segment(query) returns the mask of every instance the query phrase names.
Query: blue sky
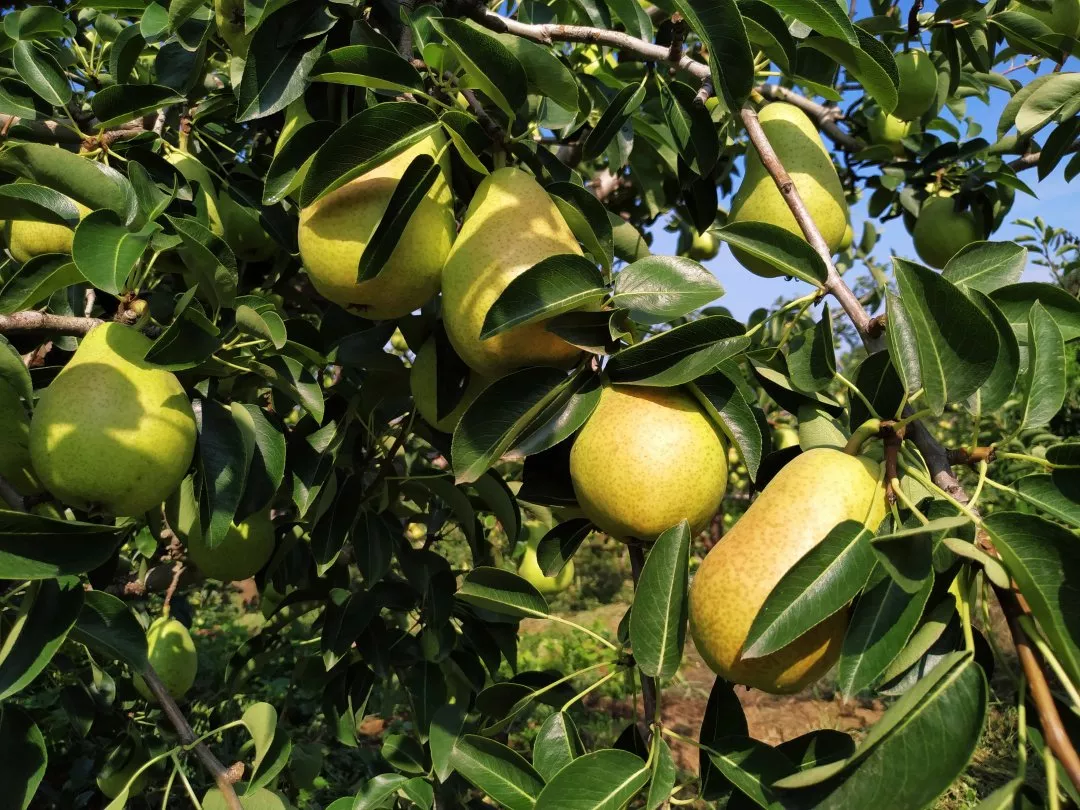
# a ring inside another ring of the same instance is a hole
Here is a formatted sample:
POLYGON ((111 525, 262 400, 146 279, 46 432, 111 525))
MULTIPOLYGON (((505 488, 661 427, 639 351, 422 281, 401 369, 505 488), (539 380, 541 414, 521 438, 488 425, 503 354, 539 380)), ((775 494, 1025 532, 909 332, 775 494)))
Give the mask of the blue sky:
MULTIPOLYGON (((1028 169, 1020 175, 1037 194, 1037 199, 1018 192, 1011 212, 1002 227, 989 238, 996 241, 1009 240, 1024 232, 1012 221, 1041 215, 1049 224, 1075 229, 1076 213, 1080 208, 1080 180, 1066 184, 1063 175, 1065 160, 1044 180, 1039 183, 1035 169, 1028 169)), ((705 264, 723 283, 727 294, 716 303, 727 307, 737 319, 745 319, 755 308, 770 304, 779 298, 794 298, 810 289, 804 282, 782 279, 763 279, 749 273, 733 259, 727 246, 722 246, 719 255, 705 264)), ((891 254, 916 259, 910 236, 899 219, 876 224, 882 236, 874 255, 883 264, 891 254)), ((989 105, 973 97, 967 100, 968 114, 982 124, 982 136, 992 141, 1001 110, 1009 98, 1003 90, 991 89, 989 105)), ((661 217, 654 228, 653 253, 675 254, 677 234, 666 233, 662 227, 666 219, 661 217)), ((866 197, 851 209, 856 239, 861 232, 861 223, 866 217, 866 197)), ((1040 268, 1032 268, 1025 275, 1025 280, 1045 280, 1049 274, 1040 268)), ((1009 76, 1025 83, 1035 76, 1029 70, 1019 70, 1009 76)), ((1076 70, 1077 60, 1073 58, 1064 68, 1076 70)), ((723 199, 720 206, 726 208, 731 200, 723 199)), ((1047 72, 1053 65, 1046 65, 1038 72, 1047 72)), ((850 272, 860 272, 858 266, 850 272)))

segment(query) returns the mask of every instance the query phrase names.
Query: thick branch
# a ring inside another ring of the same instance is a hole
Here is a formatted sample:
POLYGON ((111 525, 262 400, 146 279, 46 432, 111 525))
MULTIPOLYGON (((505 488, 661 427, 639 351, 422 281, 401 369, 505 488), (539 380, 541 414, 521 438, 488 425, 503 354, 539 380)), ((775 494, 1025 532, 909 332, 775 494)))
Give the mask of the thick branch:
MULTIPOLYGON (((55 120, 25 120, 16 115, 0 114, 0 134, 7 137, 11 128, 17 125, 25 129, 20 135, 27 140, 38 142, 69 144, 74 145, 83 143, 72 121, 63 119, 55 120)), ((117 141, 135 137, 148 130, 144 119, 135 119, 114 128, 104 130, 88 139, 87 144, 99 143, 108 146, 117 141)))
MULTIPOLYGON (((1041 151, 1035 151, 1023 155, 1015 159, 1008 164, 1010 169, 1016 172, 1031 168, 1037 166, 1041 156, 1041 151)), ((1074 153, 1080 151, 1080 140, 1076 140, 1066 149, 1063 154, 1074 153)))
POLYGON ((0 334, 27 332, 46 331, 65 335, 84 336, 92 329, 104 322, 100 319, 74 316, 64 316, 31 310, 4 315, 0 314, 0 334))
MULTIPOLYGON (((645 723, 644 735, 646 743, 650 744, 651 728, 657 713, 657 685, 655 679, 646 675, 639 670, 639 674, 642 688, 643 704, 645 723)), ((644 547, 638 542, 631 542, 628 547, 634 587, 636 591, 645 560, 644 547)))
POLYGON ((230 810, 244 810, 232 785, 242 776, 235 768, 226 768, 203 742, 195 743, 196 735, 185 717, 151 666, 147 666, 140 674, 178 734, 181 742, 185 747, 189 746, 206 769, 213 777, 230 810))

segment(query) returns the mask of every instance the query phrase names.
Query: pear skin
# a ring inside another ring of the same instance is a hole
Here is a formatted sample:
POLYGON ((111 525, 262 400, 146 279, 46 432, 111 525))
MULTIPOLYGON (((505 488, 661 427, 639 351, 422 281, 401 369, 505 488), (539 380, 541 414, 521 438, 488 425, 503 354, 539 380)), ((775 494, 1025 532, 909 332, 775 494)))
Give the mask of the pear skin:
MULTIPOLYGON (((3 225, 4 239, 13 258, 20 263, 24 263, 37 256, 52 253, 71 254, 74 230, 64 225, 38 221, 37 220, 6 220, 3 225)), ((79 212, 80 219, 90 212, 89 208, 79 202, 73 201, 79 212)))
POLYGON ((218 31, 229 47, 234 57, 242 59, 246 57, 252 34, 246 32, 245 9, 245 0, 214 0, 215 23, 218 31))
POLYGON ((427 340, 416 355, 410 373, 410 387, 416 408, 422 418, 435 429, 444 433, 452 433, 467 408, 491 381, 475 373, 471 373, 458 404, 440 420, 438 416, 437 399, 438 372, 437 365, 437 345, 434 337, 427 340))
POLYGON ((456 227, 453 214, 446 140, 441 133, 423 140, 399 155, 324 197, 301 211, 298 238, 301 257, 314 286, 323 297, 366 318, 380 320, 402 317, 426 303, 438 293, 444 264, 453 244, 456 227), (441 152, 441 174, 415 210, 390 257, 376 277, 357 283, 358 261, 382 218, 400 178, 413 159, 421 155, 437 156, 441 152))
MULTIPOLYGON (((789 103, 773 102, 765 106, 758 115, 761 125, 774 150, 791 177, 805 205, 831 251, 835 251, 841 243, 848 220, 848 209, 843 189, 830 156, 813 124, 805 113, 789 103)), ((747 154, 744 178, 732 201, 729 222, 754 221, 770 223, 803 238, 801 229, 755 150, 751 148, 747 154)), ((774 277, 781 275, 779 270, 734 248, 731 253, 747 270, 759 276, 774 277)))
POLYGON ((537 557, 537 546, 548 530, 547 526, 538 520, 525 521, 524 529, 527 534, 525 551, 519 566, 518 574, 531 583, 543 595, 554 595, 567 589, 574 580, 574 565, 573 560, 568 561, 556 576, 546 576, 539 565, 537 557))
POLYGON ((219 205, 217 189, 209 170, 195 156, 183 151, 175 150, 169 152, 165 158, 190 183, 196 183, 194 202, 197 210, 206 212, 207 228, 215 235, 224 238, 225 230, 219 205))
POLYGON ((951 196, 936 195, 926 199, 923 203, 912 233, 915 250, 920 259, 931 268, 942 269, 960 249, 971 243, 984 238, 973 215, 968 211, 958 211, 951 196))
POLYGON ((635 538, 650 541, 685 518, 694 534, 704 529, 714 516, 726 490, 728 476, 727 451, 718 429, 690 395, 677 388, 608 385, 602 390, 600 402, 576 438, 571 450, 570 472, 577 501, 587 517, 601 530, 619 539, 635 538))
POLYGON ((0 432, 0 476, 19 494, 24 496, 42 492, 42 487, 33 470, 29 447, 30 420, 18 392, 11 386, 0 380, 0 425, 4 425, 0 432))
POLYGON ((206 577, 228 583, 246 579, 255 575, 270 560, 275 548, 275 533, 269 509, 263 509, 252 514, 238 524, 231 523, 222 540, 212 548, 207 545, 198 514, 198 503, 194 498, 190 476, 180 485, 191 494, 187 497, 181 497, 176 531, 185 544, 188 558, 206 577))
POLYGON ((803 453, 784 466, 721 541, 706 556, 692 581, 689 596, 690 629, 698 652, 712 670, 725 679, 776 694, 795 693, 822 676, 837 661, 848 622, 847 609, 835 613, 784 648, 761 658, 741 659, 745 639, 758 612, 773 588, 794 564, 827 536, 838 523, 852 519, 875 529, 886 514, 885 495, 878 464, 866 458, 852 456, 834 448, 814 448, 803 453))
POLYGON ((919 118, 929 110, 937 95, 937 70, 928 54, 921 49, 912 49, 896 55, 895 60, 900 79, 897 104, 892 113, 894 117, 906 121, 911 121, 919 118))
POLYGON ((903 156, 905 152, 904 145, 900 142, 911 133, 914 126, 912 122, 903 120, 895 116, 887 114, 878 108, 867 120, 870 137, 873 143, 888 146, 895 156, 903 156))
POLYGON ((82 508, 97 507, 115 516, 139 516, 162 502, 180 483, 191 462, 196 440, 196 423, 188 398, 175 375, 143 360, 152 343, 136 329, 117 323, 107 323, 94 328, 83 340, 75 354, 41 396, 31 422, 30 451, 33 466, 45 488, 63 502, 82 508))
MULTIPOLYGON (((170 696, 177 700, 181 699, 194 684, 198 665, 198 656, 188 629, 179 621, 168 616, 161 616, 152 623, 147 631, 148 659, 151 666, 164 685, 170 696)), ((136 675, 133 681, 136 688, 148 701, 155 702, 153 694, 142 678, 136 675)))
POLYGON ((532 365, 568 367, 580 356, 580 350, 545 329, 547 321, 525 324, 483 341, 479 337, 488 310, 511 281, 542 260, 558 254, 582 254, 573 233, 546 192, 532 176, 514 167, 495 170, 480 184, 466 214, 464 224, 443 270, 443 315, 447 333, 454 348, 467 365, 483 376, 499 377, 514 369, 532 365))

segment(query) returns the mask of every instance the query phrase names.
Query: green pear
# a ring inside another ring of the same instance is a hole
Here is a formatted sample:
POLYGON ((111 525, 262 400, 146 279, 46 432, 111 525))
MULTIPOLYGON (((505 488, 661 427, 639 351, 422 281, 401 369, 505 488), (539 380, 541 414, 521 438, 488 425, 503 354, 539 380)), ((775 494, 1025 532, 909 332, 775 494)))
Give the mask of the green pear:
POLYGON ((913 123, 885 113, 880 109, 876 109, 867 119, 869 133, 871 141, 875 144, 888 146, 894 155, 902 156, 905 150, 901 140, 913 132, 913 123))
POLYGON ((491 381, 474 372, 470 374, 464 391, 457 405, 441 419, 438 418, 437 397, 437 340, 433 337, 427 340, 416 355, 410 374, 410 387, 416 408, 423 419, 434 428, 444 433, 452 433, 464 412, 491 381))
POLYGON ((41 396, 30 426, 30 450, 33 467, 46 489, 61 501, 84 509, 94 505, 111 515, 139 516, 159 504, 178 487, 192 460, 196 437, 196 424, 190 402, 175 375, 143 360, 152 343, 141 333, 117 322, 97 326, 85 337, 72 358, 41 396))
POLYGON ((428 302, 439 291, 442 269, 454 240, 455 229, 445 137, 440 133, 428 137, 394 158, 332 192, 301 211, 298 240, 302 260, 317 291, 326 298, 366 318, 381 320, 402 317, 428 302), (377 276, 358 283, 356 279, 359 261, 386 209, 401 176, 412 161, 421 154, 439 158, 442 171, 414 212, 391 255, 377 276))
POLYGON ((897 104, 891 115, 905 121, 911 121, 919 118, 929 110, 937 95, 937 70, 928 54, 924 50, 912 49, 896 55, 895 60, 900 79, 897 104))
POLYGON ((704 233, 695 234, 688 252, 688 257, 700 262, 715 258, 719 251, 719 241, 715 235, 708 231, 704 233))
POLYGON ((197 211, 205 211, 209 230, 218 237, 224 237, 225 231, 219 205, 218 193, 212 176, 207 168, 193 154, 180 150, 172 150, 165 157, 189 183, 196 183, 198 187, 194 191, 194 201, 197 211))
POLYGON ((1012 0, 1005 10, 1022 12, 1027 14, 1050 28, 1054 33, 1080 39, 1080 0, 1022 0, 1012 0))
POLYGON ((567 589, 574 579, 574 563, 570 559, 555 576, 548 576, 543 573, 537 558, 537 546, 548 530, 548 527, 540 521, 530 520, 523 523, 526 534, 526 548, 517 573, 532 584, 541 594, 550 595, 559 593, 567 589))
POLYGON ((777 694, 796 692, 823 675, 838 658, 848 621, 847 610, 837 612, 785 647, 761 658, 742 659, 744 642, 758 612, 771 591, 792 566, 843 521, 855 520, 875 530, 887 512, 880 465, 868 459, 854 456, 833 448, 814 448, 803 453, 784 466, 721 541, 706 556, 692 582, 689 595, 689 625, 698 652, 713 671, 728 680, 777 694))
POLYGON ((23 403, 17 391, 5 382, 0 379, 0 423, 4 426, 0 433, 0 475, 18 494, 25 496, 42 492, 42 487, 32 468, 29 446, 30 421, 23 403))
MULTIPOLYGON (((13 258, 20 263, 24 263, 39 255, 52 253, 71 254, 74 230, 69 226, 25 219, 4 220, 3 227, 4 239, 13 258)), ((78 211, 80 220, 90 212, 89 208, 81 203, 72 200, 78 211)))
POLYGON ((952 256, 965 246, 984 237, 972 213, 968 211, 958 211, 951 195, 938 194, 928 198, 923 202, 913 230, 913 243, 919 258, 928 266, 939 269, 944 267, 952 256))
POLYGON ((570 367, 580 355, 580 350, 545 329, 547 320, 521 325, 483 341, 479 337, 487 312, 509 283, 537 263, 556 254, 582 254, 576 239, 544 188, 530 175, 516 168, 501 168, 488 175, 478 187, 443 272, 443 314, 447 335, 459 355, 473 370, 486 377, 498 377, 514 369, 532 365, 570 367))
POLYGON ((246 206, 235 200, 230 192, 224 191, 218 197, 217 201, 225 238, 236 257, 241 260, 254 262, 269 260, 278 250, 277 244, 263 229, 257 210, 246 206))
POLYGON ((793 447, 799 446, 800 442, 799 434, 794 428, 786 426, 781 426, 774 429, 772 433, 773 444, 774 450, 781 450, 793 447))
MULTIPOLYGON (((841 241, 848 222, 848 210, 844 192, 831 158, 811 120, 798 108, 786 103, 774 102, 765 106, 759 114, 761 125, 780 161, 787 170, 811 216, 831 251, 835 251, 841 241)), ((802 238, 802 231, 756 151, 751 148, 747 154, 744 178, 732 201, 729 222, 756 221, 776 225, 802 238)), ((734 247, 732 254, 749 271, 764 278, 780 276, 780 271, 734 247)))
POLYGON ((214 0, 215 23, 218 31, 228 46, 233 56, 242 59, 246 58, 252 35, 246 31, 245 12, 245 0, 214 0))
POLYGON ((728 473, 727 450, 718 429, 692 396, 677 388, 664 388, 605 385, 598 404, 575 440, 570 455, 570 473, 577 501, 587 517, 601 530, 620 539, 633 537, 649 541, 686 518, 695 534, 710 523, 726 491, 728 473))
POLYGON ((304 98, 302 96, 286 106, 284 122, 274 149, 275 158, 287 142, 304 126, 314 121, 307 108, 304 98))
MULTIPOLYGON (((164 615, 152 622, 147 632, 148 661, 171 697, 176 700, 181 699, 193 685, 197 673, 198 657, 193 641, 187 628, 175 618, 164 615)), ((143 679, 136 674, 134 686, 147 700, 154 701, 153 694, 143 679)))
POLYGON ((132 783, 132 777, 148 762, 149 756, 140 738, 126 734, 121 743, 108 754, 101 770, 96 777, 96 782, 99 789, 107 798, 114 799, 127 787, 129 797, 137 796, 144 790, 149 779, 151 769, 144 770, 132 783))
POLYGON ((854 233, 850 222, 845 229, 844 234, 839 244, 836 248, 837 252, 842 252, 850 248, 853 242, 854 233))
MULTIPOLYGON (((275 534, 269 508, 257 511, 239 523, 231 523, 222 540, 211 549, 207 544, 198 513, 198 502, 193 497, 181 499, 177 532, 186 545, 188 558, 206 577, 226 582, 243 580, 253 576, 266 565, 275 550, 275 534)), ((190 487, 190 478, 184 481, 183 487, 190 487)))

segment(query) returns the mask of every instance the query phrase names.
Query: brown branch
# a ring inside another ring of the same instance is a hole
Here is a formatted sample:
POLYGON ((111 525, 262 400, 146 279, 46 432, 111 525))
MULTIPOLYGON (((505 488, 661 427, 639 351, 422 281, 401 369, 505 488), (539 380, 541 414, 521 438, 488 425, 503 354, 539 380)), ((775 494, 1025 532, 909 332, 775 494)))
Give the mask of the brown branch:
POLYGON ((152 667, 148 665, 140 674, 177 733, 181 743, 185 748, 190 747, 205 768, 212 776, 225 801, 227 807, 231 810, 244 810, 232 785, 243 775, 236 768, 226 768, 203 742, 196 742, 197 737, 187 720, 152 667))
POLYGON ((83 336, 103 321, 97 318, 58 315, 32 310, 28 310, 5 315, 0 314, 0 334, 27 332, 46 331, 64 335, 83 336))
MULTIPOLYGON (((642 692, 645 723, 644 724, 644 738, 647 746, 650 742, 651 734, 651 727, 657 712, 657 684, 654 678, 646 675, 639 670, 642 692)), ((636 592, 645 561, 644 546, 638 541, 632 541, 628 546, 634 588, 636 592)))
POLYGON ((826 133, 838 146, 849 151, 857 151, 865 148, 864 142, 843 130, 837 122, 844 117, 838 108, 818 103, 794 91, 776 84, 764 84, 757 87, 762 96, 775 101, 784 101, 797 107, 807 114, 819 129, 826 133))
MULTIPOLYGON (((1041 156, 1041 151, 1036 151, 1025 154, 1020 157, 1015 159, 1008 164, 1009 168, 1015 172, 1031 168, 1037 166, 1041 156)), ((1080 139, 1074 142, 1061 154, 1068 154, 1080 151, 1080 139)))

